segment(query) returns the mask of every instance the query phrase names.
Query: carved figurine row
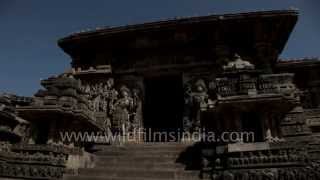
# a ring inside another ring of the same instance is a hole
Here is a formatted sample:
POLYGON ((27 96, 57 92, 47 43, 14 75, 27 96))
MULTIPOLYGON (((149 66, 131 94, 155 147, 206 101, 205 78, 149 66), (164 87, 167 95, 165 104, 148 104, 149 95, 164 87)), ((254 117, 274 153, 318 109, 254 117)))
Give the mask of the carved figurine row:
POLYGON ((317 165, 313 165, 305 167, 298 167, 284 168, 262 169, 237 170, 232 170, 216 171, 212 172, 211 177, 212 180, 316 180, 320 179, 320 169, 318 163, 317 165))
POLYGON ((210 168, 210 164, 212 164, 215 170, 216 169, 223 169, 225 165, 229 168, 243 168, 262 165, 278 166, 280 164, 285 164, 289 163, 294 164, 300 164, 302 165, 308 162, 309 160, 307 156, 304 151, 298 152, 297 150, 293 149, 287 150, 289 149, 281 149, 283 150, 278 150, 273 152, 270 150, 266 152, 261 151, 253 152, 247 152, 246 154, 243 152, 240 153, 239 157, 228 157, 227 160, 227 164, 224 164, 220 158, 216 158, 213 163, 210 163, 210 162, 207 158, 203 157, 203 169, 207 169, 210 168))
POLYGON ((33 153, 29 153, 29 151, 24 151, 14 152, 13 149, 14 149, 13 145, 7 142, 1 142, 0 155, 0 177, 28 178, 35 179, 57 179, 62 178, 65 166, 66 160, 66 155, 62 153, 56 153, 44 151, 36 151, 33 153))
POLYGON ((20 164, 12 164, 1 162, 0 163, 0 177, 9 177, 18 178, 39 179, 58 179, 62 178, 64 172, 64 168, 62 167, 58 167, 42 165, 38 165, 20 164))
POLYGON ((295 87, 292 82, 293 76, 286 74, 278 74, 276 75, 262 75, 258 77, 251 77, 245 80, 241 80, 238 78, 229 78, 225 77, 221 78, 217 78, 215 81, 216 90, 218 94, 222 97, 241 95, 259 94, 270 93, 280 93, 286 96, 290 96, 294 97, 297 92, 295 87), (286 82, 278 81, 283 78, 282 76, 289 77, 286 82))
POLYGON ((75 154, 80 155, 84 152, 83 151, 81 148, 77 148, 73 146, 67 145, 66 145, 61 142, 62 143, 57 144, 49 143, 47 145, 43 145, 29 144, 21 143, 10 145, 11 146, 11 150, 15 152, 51 152, 57 154, 65 155, 70 154, 75 154))
POLYGON ((8 148, 3 148, 0 152, 0 156, 1 156, 11 162, 11 161, 23 163, 38 163, 62 166, 64 166, 66 159, 66 155, 61 153, 57 153, 41 151, 37 151, 33 153, 27 152, 28 151, 22 152, 16 152, 12 151, 12 145, 8 144, 7 147, 8 148))
POLYGON ((6 152, 0 153, 1 156, 5 157, 9 161, 13 161, 23 163, 33 163, 48 164, 56 166, 63 166, 65 165, 66 157, 65 155, 61 154, 54 155, 51 151, 47 154, 45 154, 41 152, 37 152, 33 154, 27 153, 29 152, 22 153, 18 153, 10 151, 8 152, 6 152))
MULTIPOLYGON (((313 162, 308 155, 306 150, 303 148, 299 149, 295 148, 290 148, 286 147, 286 148, 275 149, 263 151, 255 151, 223 154, 223 156, 216 158, 205 156, 202 157, 202 175, 206 176, 211 173, 213 179, 218 179, 220 178, 225 179, 232 178, 238 179, 242 179, 242 173, 248 173, 247 169, 252 169, 249 171, 256 171, 255 168, 261 168, 261 170, 267 170, 267 167, 273 169, 276 171, 283 169, 279 167, 313 167, 315 171, 315 169, 319 169, 319 163, 313 162)), ((255 178, 262 178, 261 174, 255 178)), ((248 179, 247 175, 244 179, 248 179)))
POLYGON ((89 102, 89 109, 95 112, 102 112, 111 113, 109 112, 108 111, 108 107, 114 103, 118 96, 118 92, 114 89, 114 83, 113 79, 110 78, 104 83, 89 84, 83 85, 81 87, 82 92, 84 92, 89 102))
POLYGON ((240 155, 240 157, 232 157, 228 158, 228 165, 232 167, 244 167, 249 165, 268 164, 275 165, 279 163, 304 163, 308 160, 306 156, 302 154, 298 154, 296 151, 292 150, 289 151, 285 150, 280 150, 276 152, 269 151, 265 153, 261 151, 259 151, 255 154, 254 152, 250 152, 246 155, 240 155))

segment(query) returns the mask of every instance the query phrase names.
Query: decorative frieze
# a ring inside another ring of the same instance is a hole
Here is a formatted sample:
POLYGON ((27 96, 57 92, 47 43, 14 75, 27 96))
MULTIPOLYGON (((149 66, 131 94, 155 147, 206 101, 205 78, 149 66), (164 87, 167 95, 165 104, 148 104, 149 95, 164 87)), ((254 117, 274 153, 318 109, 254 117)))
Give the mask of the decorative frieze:
POLYGON ((30 179, 58 179, 62 178, 65 168, 68 155, 64 148, 56 146, 38 145, 15 144, 17 145, 8 145, 6 149, 0 149, 0 177, 8 177, 30 179))
POLYGON ((0 162, 0 176, 2 177, 6 177, 10 178, 10 177, 14 178, 33 179, 51 179, 53 180, 62 178, 64 172, 64 168, 60 167, 50 166, 42 164, 38 165, 34 164, 16 164, 6 163, 0 162))
POLYGON ((202 176, 205 177, 209 177, 213 179, 225 178, 230 179, 245 179, 243 180, 269 178, 279 180, 283 180, 294 174, 291 178, 300 177, 303 179, 308 179, 308 177, 315 179, 319 178, 320 174, 317 172, 320 167, 318 163, 313 163, 310 159, 306 150, 291 146, 282 146, 280 142, 279 147, 275 144, 265 149, 260 149, 247 151, 227 152, 222 152, 222 154, 203 154, 203 161, 208 163, 203 163, 202 176))
POLYGON ((247 180, 264 179, 281 180, 295 179, 306 180, 316 180, 320 178, 319 167, 318 163, 314 165, 305 167, 296 167, 276 168, 272 168, 254 169, 234 170, 214 171, 210 176, 212 180, 225 179, 232 180, 236 179, 247 180))

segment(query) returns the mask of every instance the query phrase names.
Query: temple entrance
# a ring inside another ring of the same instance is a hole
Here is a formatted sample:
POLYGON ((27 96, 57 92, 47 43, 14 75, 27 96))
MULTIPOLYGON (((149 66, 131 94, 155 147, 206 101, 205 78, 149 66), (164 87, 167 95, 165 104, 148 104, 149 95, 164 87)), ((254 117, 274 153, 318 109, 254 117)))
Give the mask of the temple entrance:
POLYGON ((261 119, 258 113, 250 112, 246 112, 248 113, 242 113, 241 117, 242 127, 242 131, 245 132, 253 132, 254 134, 254 141, 257 142, 261 142, 264 140, 263 137, 263 128, 261 119))
POLYGON ((34 139, 36 144, 46 144, 48 140, 49 128, 49 124, 45 122, 37 122, 37 123, 34 128, 35 129, 36 129, 38 130, 33 132, 35 133, 34 135, 34 139))
POLYGON ((146 134, 146 142, 160 142, 179 141, 178 135, 182 128, 182 120, 183 100, 183 96, 182 77, 177 75, 178 76, 163 76, 153 77, 145 79, 145 88, 146 92, 145 96, 144 121, 144 125, 147 131, 146 134))

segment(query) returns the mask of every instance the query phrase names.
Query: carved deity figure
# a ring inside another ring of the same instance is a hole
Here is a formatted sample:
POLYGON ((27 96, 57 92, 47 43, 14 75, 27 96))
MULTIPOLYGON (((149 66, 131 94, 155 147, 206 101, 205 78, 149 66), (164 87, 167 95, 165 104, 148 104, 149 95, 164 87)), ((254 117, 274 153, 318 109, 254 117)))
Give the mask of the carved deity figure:
POLYGON ((132 114, 131 114, 133 106, 133 100, 131 96, 130 98, 131 93, 129 89, 125 86, 122 86, 120 89, 120 98, 116 101, 114 105, 113 120, 112 124, 115 129, 119 131, 126 131, 130 129, 131 128, 131 124, 130 119, 132 114))
POLYGON ((93 108, 94 112, 99 112, 100 103, 101 99, 101 96, 98 94, 93 100, 93 108))
POLYGON ((190 131, 192 127, 192 123, 191 116, 193 106, 192 102, 192 89, 190 84, 186 84, 186 86, 184 88, 184 106, 183 123, 183 127, 185 132, 190 132, 190 131))
POLYGON ((132 94, 133 102, 133 108, 134 106, 133 113, 134 117, 133 118, 133 128, 138 128, 143 127, 142 116, 142 103, 139 92, 140 93, 139 89, 133 89, 133 96, 132 94))
POLYGON ((194 89, 191 95, 192 95, 192 106, 193 104, 192 113, 192 125, 194 130, 198 130, 200 128, 201 122, 201 111, 205 110, 207 107, 208 98, 207 89, 205 83, 202 79, 199 79, 194 85, 194 89))

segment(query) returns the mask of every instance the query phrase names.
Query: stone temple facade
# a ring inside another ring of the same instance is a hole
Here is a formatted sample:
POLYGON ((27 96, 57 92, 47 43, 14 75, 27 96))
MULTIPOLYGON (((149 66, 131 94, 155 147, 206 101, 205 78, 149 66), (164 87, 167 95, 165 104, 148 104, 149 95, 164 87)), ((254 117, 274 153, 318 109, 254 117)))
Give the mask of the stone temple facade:
POLYGON ((71 68, 66 72, 41 81, 42 89, 35 93, 33 97, 22 97, 11 94, 2 94, 0 98, 0 177, 7 179, 112 179, 118 180, 129 179, 157 180, 164 179, 219 179, 242 180, 265 179, 283 180, 296 179, 320 179, 320 136, 320 60, 315 58, 280 60, 278 56, 282 52, 298 18, 298 11, 282 10, 182 18, 149 23, 116 27, 108 27, 72 34, 59 40, 58 44, 72 59, 71 68), (238 136, 246 132, 252 137, 238 136), (112 139, 105 137, 117 137, 112 139))

